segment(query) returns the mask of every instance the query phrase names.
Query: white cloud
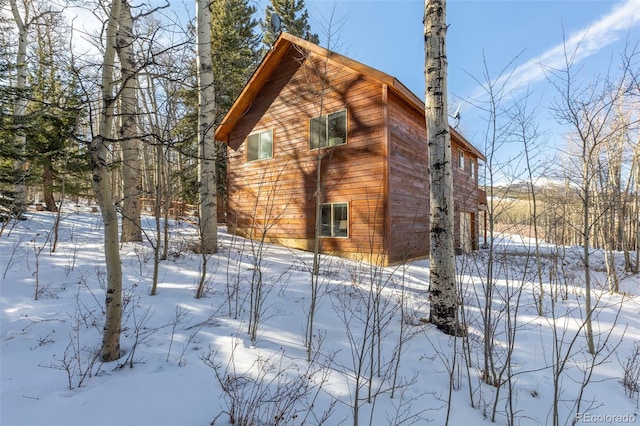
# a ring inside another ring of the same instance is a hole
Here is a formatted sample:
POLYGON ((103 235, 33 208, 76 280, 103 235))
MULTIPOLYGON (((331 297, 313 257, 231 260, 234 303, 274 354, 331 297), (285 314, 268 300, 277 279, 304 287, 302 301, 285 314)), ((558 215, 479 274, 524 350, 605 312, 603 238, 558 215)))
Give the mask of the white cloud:
MULTIPOLYGON (((567 36, 565 41, 552 47, 537 57, 530 59, 526 63, 515 68, 511 74, 495 81, 497 88, 504 84, 505 94, 513 92, 545 79, 544 69, 563 68, 565 63, 565 49, 568 55, 572 55, 574 65, 593 55, 615 42, 625 38, 630 30, 640 23, 640 0, 627 0, 612 9, 610 13, 591 23, 587 27, 567 36)), ((472 94, 472 98, 481 98, 486 94, 484 89, 478 87, 472 94)))

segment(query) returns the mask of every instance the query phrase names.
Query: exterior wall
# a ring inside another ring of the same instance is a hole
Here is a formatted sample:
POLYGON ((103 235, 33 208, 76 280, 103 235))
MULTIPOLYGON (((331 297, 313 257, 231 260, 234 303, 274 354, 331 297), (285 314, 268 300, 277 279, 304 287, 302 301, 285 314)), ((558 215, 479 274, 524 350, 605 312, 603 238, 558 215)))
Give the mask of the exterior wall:
MULTIPOLYGON (((311 250, 314 242, 316 178, 319 153, 324 191, 324 203, 349 203, 349 236, 345 238, 321 238, 322 252, 375 262, 394 263, 429 256, 429 207, 428 152, 424 113, 383 83, 323 57, 303 58, 303 54, 291 44, 270 69, 265 86, 251 88, 256 96, 237 122, 228 124, 231 128, 227 142, 230 147, 238 147, 237 152, 229 148, 227 222, 230 232, 295 248, 311 250), (309 119, 341 110, 347 110, 347 144, 317 151, 309 149, 309 119), (273 158, 247 162, 247 136, 266 130, 273 130, 273 158)), ((466 143, 457 140, 457 133, 452 131, 452 146, 456 247, 477 248, 478 222, 477 154, 465 151, 465 169, 458 167, 458 156, 461 149, 469 148, 466 143), (464 244, 460 217, 473 236, 471 244, 464 244), (475 176, 471 177, 469 161, 475 161, 475 176)))
MULTIPOLYGON (((390 229, 387 249, 389 262, 393 263, 415 258, 428 257, 430 241, 429 216, 429 172, 428 145, 424 115, 404 102, 399 97, 389 94, 389 201, 390 229)), ((454 223, 454 245, 460 252, 478 248, 478 182, 477 178, 478 164, 476 155, 464 150, 464 168, 459 167, 458 160, 463 144, 452 135, 451 141, 452 149, 455 218, 454 223), (474 165, 474 176, 470 175, 472 161, 474 165), (464 241, 465 236, 471 241, 464 241)))
POLYGON ((349 257, 357 257, 383 250, 384 199, 382 194, 384 169, 382 137, 383 133, 381 85, 329 61, 318 59, 302 61, 302 54, 292 47, 229 136, 229 146, 240 146, 237 152, 229 149, 228 186, 228 223, 229 231, 259 239, 265 234, 266 240, 292 247, 310 250, 314 244, 316 176, 318 150, 309 149, 309 119, 325 114, 347 109, 347 144, 320 150, 325 192, 324 203, 347 202, 349 206, 349 238, 322 238, 322 251, 334 253, 349 257), (242 143, 251 133, 273 129, 273 158, 246 162, 246 143, 242 143), (322 95, 322 76, 330 83, 322 95))
POLYGON ((452 137, 453 178, 454 180, 454 208, 456 212, 455 231, 455 247, 462 251, 474 250, 478 248, 479 225, 478 220, 479 191, 478 184, 478 161, 476 157, 462 148, 461 143, 452 137), (472 214, 468 219, 468 230, 461 229, 460 212, 472 214), (466 235, 471 237, 471 245, 461 240, 462 235, 466 235), (464 154, 464 167, 460 167, 459 160, 460 151, 464 154), (471 173, 471 163, 474 163, 474 171, 473 176, 471 173))
POLYGON ((390 93, 388 97, 389 119, 389 219, 390 234, 388 250, 389 260, 392 263, 414 258, 425 257, 429 255, 429 193, 428 170, 428 149, 424 116, 396 96, 390 93))

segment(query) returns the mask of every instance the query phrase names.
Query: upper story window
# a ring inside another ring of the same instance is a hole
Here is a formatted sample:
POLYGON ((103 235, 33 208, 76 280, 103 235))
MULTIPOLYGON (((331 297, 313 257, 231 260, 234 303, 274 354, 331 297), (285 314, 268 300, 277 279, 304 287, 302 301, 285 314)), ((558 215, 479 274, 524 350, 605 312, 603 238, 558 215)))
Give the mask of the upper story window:
POLYGON ((250 135, 247 139, 247 162, 264 159, 273 158, 273 130, 268 130, 250 135))
POLYGON ((465 163, 464 152, 461 150, 459 150, 458 163, 460 169, 464 169, 465 167, 465 163))
POLYGON ((310 149, 314 149, 334 146, 346 144, 347 140, 347 114, 345 109, 340 111, 310 119, 310 149))
POLYGON ((476 162, 472 159, 471 158, 470 165, 470 174, 471 178, 475 178, 476 176, 476 162))

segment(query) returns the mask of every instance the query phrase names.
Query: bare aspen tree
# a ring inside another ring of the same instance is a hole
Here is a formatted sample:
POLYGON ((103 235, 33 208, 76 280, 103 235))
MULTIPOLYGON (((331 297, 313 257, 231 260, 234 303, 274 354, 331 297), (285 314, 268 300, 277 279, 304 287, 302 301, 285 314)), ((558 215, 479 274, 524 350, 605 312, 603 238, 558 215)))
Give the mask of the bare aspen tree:
MULTIPOLYGON (((631 271, 631 238, 626 236, 627 225, 632 217, 633 183, 633 173, 626 170, 633 168, 634 146, 632 139, 634 132, 634 126, 637 130, 638 122, 633 123, 632 112, 636 108, 631 101, 628 108, 620 108, 614 127, 620 130, 606 147, 605 155, 609 165, 610 185, 613 198, 613 212, 612 219, 614 223, 612 231, 612 238, 606 238, 605 242, 614 242, 615 249, 623 252, 625 271, 631 271)), ((614 285, 616 293, 618 290, 618 277, 615 276, 614 285)), ((612 260, 611 265, 615 264, 613 247, 611 253, 612 260)), ((636 193, 636 197, 640 194, 636 193)))
MULTIPOLYGON (((27 86, 27 66, 26 61, 28 37, 29 18, 29 10, 30 2, 24 2, 24 18, 20 13, 17 2, 17 0, 10 0, 11 11, 18 29, 18 42, 16 60, 16 89, 17 95, 14 104, 13 116, 19 124, 26 111, 28 103, 26 96, 23 93, 27 86)), ((14 186, 15 194, 15 198, 11 214, 19 218, 24 210, 25 196, 25 189, 23 179, 24 160, 21 159, 16 161, 14 167, 18 172, 18 179, 14 186)), ((18 125, 15 134, 15 142, 18 148, 20 155, 24 153, 26 146, 26 136, 24 130, 18 125)))
POLYGON ((635 225, 635 236, 634 240, 635 246, 635 265, 632 271, 637 274, 640 270, 640 136, 635 149, 632 170, 633 175, 634 173, 635 185, 635 218, 636 216, 635 225))
POLYGON ((630 126, 630 113, 620 106, 613 123, 611 133, 600 149, 596 159, 596 192, 600 195, 596 198, 595 207, 595 217, 599 218, 599 240, 597 247, 604 248, 605 263, 608 285, 611 293, 618 292, 620 279, 615 267, 616 251, 622 251, 625 259, 625 270, 630 271, 629 239, 625 237, 625 228, 630 207, 629 203, 631 191, 632 174, 626 172, 627 167, 626 162, 633 150, 627 144, 630 126))
MULTIPOLYGON (((640 273, 640 129, 637 125, 634 131, 629 133, 629 139, 634 145, 630 169, 630 173, 633 181, 632 185, 635 196, 631 204, 630 208, 632 212, 629 223, 631 228, 629 233, 632 240, 630 251, 635 250, 635 265, 630 265, 633 273, 640 273)), ((636 93, 633 104, 636 111, 640 110, 640 76, 636 73, 632 73, 631 78, 632 93, 636 93)), ((638 54, 637 50, 634 49, 630 51, 626 50, 623 55, 623 67, 630 68, 638 54)))
POLYGON ((591 251, 593 247, 595 230, 600 219, 594 212, 596 195, 597 160, 604 144, 622 129, 614 124, 618 107, 623 103, 629 89, 627 81, 633 76, 633 70, 629 67, 623 67, 621 77, 614 79, 607 75, 586 85, 577 84, 575 59, 577 52, 565 52, 565 61, 563 69, 552 71, 549 79, 559 93, 560 98, 553 107, 552 111, 560 123, 569 126, 574 152, 570 159, 573 169, 580 172, 574 178, 579 189, 582 221, 578 224, 583 252, 585 299, 585 330, 589 353, 595 356, 596 350, 593 337, 592 320, 593 309, 592 302, 592 280, 591 251))
POLYGON ((544 315, 543 304, 545 293, 543 282, 542 261, 540 250, 540 241, 541 233, 539 227, 539 200, 537 199, 538 191, 534 183, 535 178, 534 175, 540 171, 535 169, 534 162, 535 148, 534 143, 538 135, 537 124, 533 121, 533 117, 527 110, 529 93, 519 102, 515 102, 513 106, 513 111, 511 115, 513 121, 515 137, 521 142, 526 166, 526 177, 529 189, 528 193, 530 209, 531 223, 533 231, 538 287, 538 293, 535 297, 537 301, 537 311, 539 316, 544 315))
MULTIPOLYGON (((322 234, 322 207, 325 192, 323 175, 322 174, 322 163, 324 155, 328 154, 318 145, 316 152, 316 181, 315 204, 314 242, 313 247, 313 265, 311 275, 311 292, 310 305, 307 318, 306 336, 307 356, 308 361, 312 360, 313 343, 314 323, 318 292, 320 283, 320 273, 322 234)), ((323 61, 321 73, 321 86, 319 92, 320 99, 319 112, 319 116, 323 116, 324 110, 325 93, 329 84, 327 74, 329 57, 323 61)))
POLYGON ((199 219, 201 239, 201 250, 203 254, 217 253, 217 208, 216 167, 216 148, 214 135, 215 99, 214 79, 212 61, 211 32, 211 16, 209 0, 196 0, 197 41, 198 111, 199 183, 200 204, 199 209, 199 219))
POLYGON ((106 315, 103 333, 101 356, 102 360, 106 362, 115 360, 120 357, 120 336, 122 316, 122 272, 119 249, 118 216, 113 200, 112 184, 109 166, 109 146, 113 141, 113 129, 114 110, 116 99, 114 93, 115 83, 113 78, 116 49, 116 37, 121 4, 121 0, 114 0, 111 5, 107 26, 106 38, 101 81, 102 93, 102 107, 100 112, 98 133, 93 139, 89 146, 92 167, 94 191, 100 208, 104 225, 104 237, 105 259, 107 274, 107 282, 105 302, 106 315))
POLYGON ((133 20, 130 6, 127 1, 122 1, 116 43, 116 50, 121 65, 122 85, 119 98, 120 110, 120 122, 118 134, 122 148, 122 186, 123 194, 122 207, 121 242, 142 241, 141 222, 141 208, 140 201, 141 183, 139 161, 140 141, 138 137, 138 128, 137 117, 138 113, 137 98, 139 89, 136 62, 133 47, 134 38, 133 31, 133 20))
MULTIPOLYGON (((155 296, 157 292, 160 259, 166 260, 168 249, 168 214, 169 206, 165 204, 163 213, 162 201, 170 199, 170 192, 168 188, 168 165, 165 156, 165 148, 162 142, 165 133, 161 127, 159 115, 160 110, 157 100, 157 94, 162 91, 156 86, 156 80, 148 73, 146 79, 147 91, 141 91, 141 96, 148 116, 150 131, 156 137, 154 149, 155 153, 153 175, 149 181, 154 183, 153 191, 154 201, 153 209, 155 220, 155 240, 152 244, 154 250, 153 273, 152 285, 150 291, 150 295, 155 296)), ((149 174, 151 174, 151 167, 149 163, 149 174)), ((171 107, 164 107, 172 112, 171 107)), ((166 104, 171 105, 172 101, 166 104)))
POLYGON ((456 292, 455 273, 453 182, 450 135, 447 114, 447 68, 446 45, 446 0, 425 0, 424 25, 425 49, 425 76, 426 90, 425 109, 429 154, 430 214, 430 298, 431 304, 430 321, 447 334, 455 335, 461 332, 457 319, 458 302, 456 292))

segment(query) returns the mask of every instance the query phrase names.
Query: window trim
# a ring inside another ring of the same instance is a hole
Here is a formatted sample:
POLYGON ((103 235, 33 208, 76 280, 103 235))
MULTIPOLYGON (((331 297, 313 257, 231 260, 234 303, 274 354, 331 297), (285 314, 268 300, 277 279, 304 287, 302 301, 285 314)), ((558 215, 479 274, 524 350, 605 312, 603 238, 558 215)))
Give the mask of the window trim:
POLYGON ((463 170, 465 169, 465 160, 464 151, 460 149, 459 150, 458 163, 458 167, 463 170))
POLYGON ((348 141, 348 112, 346 108, 329 113, 317 116, 309 119, 309 149, 312 151, 319 149, 329 148, 346 145, 348 141), (330 145, 329 140, 334 138, 329 138, 329 124, 331 116, 333 116, 344 113, 344 142, 337 144, 330 145), (319 119, 324 122, 324 126, 323 135, 324 145, 322 145, 322 140, 318 142, 318 146, 314 147, 312 141, 313 134, 312 131, 312 122, 319 119))
POLYGON ((268 129, 266 130, 258 131, 251 134, 247 136, 246 143, 247 148, 246 149, 246 156, 245 158, 247 163, 252 162, 266 160, 273 158, 274 150, 274 133, 275 133, 273 129, 268 129), (260 154, 262 151, 262 135, 270 132, 271 136, 271 155, 268 157, 260 158, 260 154), (249 154, 250 150, 249 145, 250 144, 249 140, 252 136, 256 136, 256 134, 259 138, 258 153, 258 158, 250 159, 249 154))
POLYGON ((322 214, 322 208, 326 206, 331 206, 331 217, 330 222, 331 230, 331 235, 324 235, 322 232, 323 223, 321 217, 321 238, 331 238, 348 239, 350 236, 350 212, 349 203, 344 201, 339 202, 325 203, 321 203, 321 216, 322 214), (338 205, 342 205, 346 206, 346 235, 336 235, 334 228, 335 219, 334 218, 335 212, 334 207, 338 205))

